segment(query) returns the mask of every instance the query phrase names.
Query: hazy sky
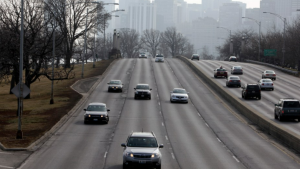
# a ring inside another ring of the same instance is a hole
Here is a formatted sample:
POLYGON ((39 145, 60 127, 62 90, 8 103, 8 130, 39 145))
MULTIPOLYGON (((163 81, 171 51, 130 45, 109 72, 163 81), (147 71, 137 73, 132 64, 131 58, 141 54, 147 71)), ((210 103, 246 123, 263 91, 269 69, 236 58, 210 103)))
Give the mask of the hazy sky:
MULTIPOLYGON (((247 8, 259 8, 260 6, 260 0, 232 0, 234 1, 238 1, 242 2, 247 3, 247 8)), ((191 3, 201 3, 201 0, 185 0, 186 2, 191 3)))

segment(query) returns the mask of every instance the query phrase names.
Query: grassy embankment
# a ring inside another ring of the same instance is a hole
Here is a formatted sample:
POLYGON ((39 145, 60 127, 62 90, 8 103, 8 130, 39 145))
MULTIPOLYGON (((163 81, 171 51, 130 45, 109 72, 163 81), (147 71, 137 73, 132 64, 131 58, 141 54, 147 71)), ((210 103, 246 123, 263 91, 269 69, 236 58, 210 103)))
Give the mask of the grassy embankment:
MULTIPOLYGON (((71 89, 70 86, 76 82, 76 81, 81 79, 81 75, 82 65, 75 65, 75 78, 61 81, 54 81, 54 104, 50 105, 51 81, 45 77, 43 77, 38 81, 31 84, 31 99, 24 99, 24 104, 22 119, 22 123, 23 139, 19 140, 16 139, 16 133, 18 128, 17 105, 17 97, 13 94, 9 94, 10 84, 9 82, 4 83, 0 83, 0 142, 7 148, 25 148, 38 139, 54 125, 80 100, 82 96, 71 89)), ((97 62, 95 68, 92 68, 92 63, 86 64, 84 74, 85 78, 101 75, 113 60, 105 60, 97 62)))

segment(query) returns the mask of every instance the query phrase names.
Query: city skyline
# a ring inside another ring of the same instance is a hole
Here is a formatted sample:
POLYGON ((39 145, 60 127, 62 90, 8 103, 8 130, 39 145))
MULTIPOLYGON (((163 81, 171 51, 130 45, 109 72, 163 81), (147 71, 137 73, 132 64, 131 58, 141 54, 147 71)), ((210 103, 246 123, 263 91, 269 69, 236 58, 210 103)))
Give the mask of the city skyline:
MULTIPOLYGON (((234 0, 232 1, 237 1, 242 2, 247 4, 247 8, 259 8, 260 6, 260 0, 234 0)), ((198 4, 202 3, 202 0, 184 0, 188 3, 196 3, 198 4)))

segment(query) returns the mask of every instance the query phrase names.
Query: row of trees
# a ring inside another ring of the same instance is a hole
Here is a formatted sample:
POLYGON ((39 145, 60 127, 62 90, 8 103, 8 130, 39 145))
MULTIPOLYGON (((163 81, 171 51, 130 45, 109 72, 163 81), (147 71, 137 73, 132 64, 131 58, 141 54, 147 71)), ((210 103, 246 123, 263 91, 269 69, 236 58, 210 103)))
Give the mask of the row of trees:
MULTIPOLYGON (((282 65, 283 61, 283 55, 282 51, 284 38, 283 30, 277 30, 275 27, 271 30, 264 34, 261 34, 261 44, 260 57, 259 55, 259 35, 252 30, 244 30, 236 32, 231 36, 233 41, 233 54, 240 56, 241 60, 247 59, 254 60, 258 60, 259 57, 260 61, 267 62, 287 67, 291 67, 294 68, 298 66, 298 62, 300 59, 300 16, 291 24, 287 24, 286 29, 285 42, 285 46, 284 65, 282 65), (277 56, 273 57, 274 56, 264 56, 264 49, 277 49, 277 56)), ((230 39, 228 38, 223 46, 216 47, 220 54, 220 59, 224 59, 230 57, 230 39)))
MULTIPOLYGON (((24 60, 25 83, 30 89, 30 85, 44 75, 52 80, 60 80, 73 77, 71 60, 73 55, 77 52, 82 53, 76 48, 82 48, 83 43, 81 43, 85 30, 85 26, 87 26, 87 30, 90 34, 97 29, 101 31, 107 25, 101 24, 104 18, 102 12, 104 8, 102 3, 93 4, 94 0, 50 0, 46 1, 36 0, 26 0, 24 3, 24 50, 23 54, 24 60), (55 57, 58 65, 61 58, 64 58, 64 69, 55 73, 56 77, 51 79, 51 74, 47 67, 52 58, 53 43, 54 35, 55 31, 55 57), (86 11, 87 8, 91 9, 87 15, 86 11)), ((21 5, 19 0, 6 0, 0 2, 0 81, 6 80, 10 80, 12 89, 18 83, 19 77, 20 40, 21 18, 21 5)))

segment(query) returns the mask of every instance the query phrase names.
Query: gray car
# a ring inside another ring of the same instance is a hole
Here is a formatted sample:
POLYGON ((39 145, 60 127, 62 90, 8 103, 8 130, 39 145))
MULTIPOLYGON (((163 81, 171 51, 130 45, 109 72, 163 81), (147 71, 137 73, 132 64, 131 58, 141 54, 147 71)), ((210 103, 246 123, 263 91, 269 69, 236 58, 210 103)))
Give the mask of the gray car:
POLYGON ((181 102, 188 103, 188 99, 189 99, 188 93, 185 89, 181 88, 174 88, 173 91, 169 92, 171 93, 170 96, 170 101, 171 103, 176 102, 181 102))
POLYGON ((85 113, 84 114, 84 124, 87 124, 89 122, 104 122, 106 125, 109 121, 109 116, 108 111, 109 113, 110 109, 107 109, 106 104, 102 103, 94 102, 95 103, 90 103, 86 109, 84 109, 85 113))
POLYGON ((233 66, 231 69, 231 74, 243 74, 243 70, 241 66, 233 66))
POLYGON ((123 154, 123 169, 125 169, 131 166, 138 166, 141 168, 148 166, 146 167, 152 167, 157 169, 161 169, 162 153, 161 155, 160 148, 163 148, 163 144, 159 145, 158 145, 156 137, 154 133, 152 132, 133 132, 128 136, 127 141, 126 143, 122 143, 121 146, 124 147, 123 154))
POLYGON ((123 90, 123 85, 121 81, 122 80, 111 80, 108 84, 107 82, 108 86, 108 92, 117 91, 122 92, 123 90))
POLYGON ((241 79, 237 76, 228 76, 230 77, 226 78, 226 85, 227 87, 232 86, 242 87, 241 86, 241 79))

